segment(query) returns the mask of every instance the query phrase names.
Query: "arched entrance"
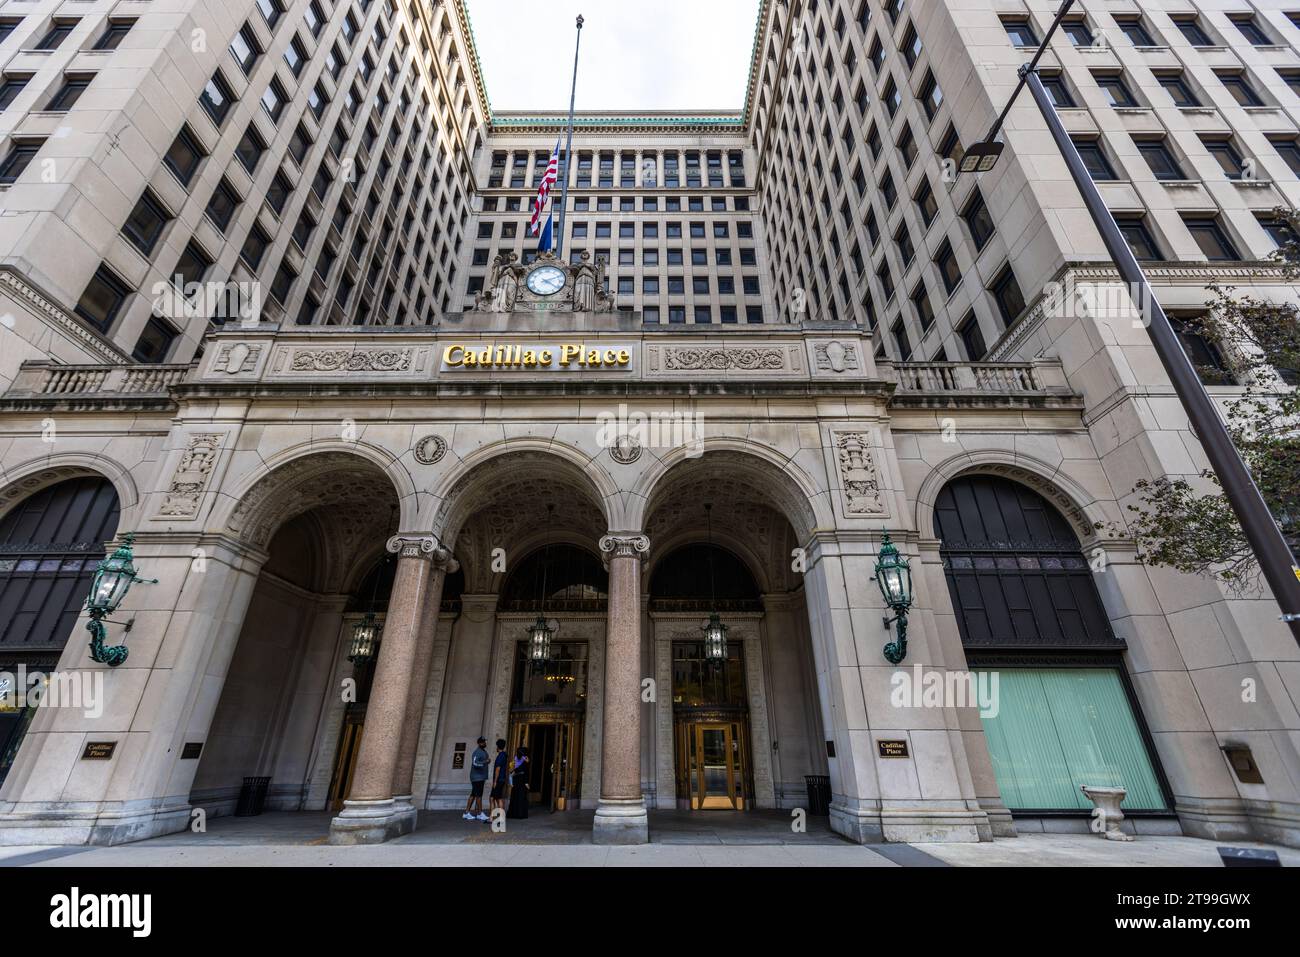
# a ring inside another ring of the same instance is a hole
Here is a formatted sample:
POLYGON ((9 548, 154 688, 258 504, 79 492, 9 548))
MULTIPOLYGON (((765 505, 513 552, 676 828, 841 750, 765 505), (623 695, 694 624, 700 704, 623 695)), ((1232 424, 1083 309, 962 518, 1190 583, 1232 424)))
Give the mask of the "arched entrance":
POLYGON ((1016 816, 1088 814, 1093 805, 1080 791, 1080 785, 1123 786, 1128 790, 1124 813, 1168 813, 1171 798, 1123 664, 1124 642, 1113 633, 1090 567, 1073 527, 1049 501, 1028 487, 1000 476, 973 474, 950 480, 935 499, 935 522, 945 574, 968 662, 990 689, 996 688, 995 705, 981 714, 993 768, 1004 803, 1016 816))
POLYGON ((219 815, 236 809, 243 785, 250 778, 268 778, 266 808, 283 810, 324 809, 347 798, 354 759, 364 735, 365 709, 373 676, 371 660, 349 661, 353 622, 367 611, 374 611, 382 624, 395 565, 384 545, 398 529, 398 497, 392 481, 378 465, 350 453, 330 452, 300 458, 271 473, 247 493, 228 523, 250 545, 266 552, 205 740, 189 801, 219 815))
POLYGON ((814 524, 808 499, 791 488, 791 480, 757 456, 721 449, 674 465, 656 481, 646 509, 646 530, 654 546, 647 587, 649 621, 646 628, 658 691, 655 709, 656 807, 694 810, 807 807, 806 775, 827 775, 822 717, 803 578, 792 566, 789 555, 802 544, 795 523, 806 533, 814 524), (726 655, 712 656, 700 628, 715 611, 727 628, 726 655))
POLYGON ((112 482, 97 476, 81 476, 60 481, 28 496, 8 509, 0 519, 0 671, 7 686, 0 689, 0 784, 5 779, 35 709, 18 706, 17 694, 20 668, 29 673, 54 669, 83 607, 95 568, 105 555, 105 544, 115 536, 119 519, 119 499, 112 482))

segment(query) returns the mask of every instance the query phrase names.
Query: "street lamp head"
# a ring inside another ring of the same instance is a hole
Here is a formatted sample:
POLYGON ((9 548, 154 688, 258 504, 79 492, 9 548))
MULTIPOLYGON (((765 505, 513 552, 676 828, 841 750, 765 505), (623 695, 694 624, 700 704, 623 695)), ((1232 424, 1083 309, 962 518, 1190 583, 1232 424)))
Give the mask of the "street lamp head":
POLYGON ((88 611, 103 617, 114 613, 120 605, 131 585, 137 581, 137 571, 133 563, 133 533, 127 533, 121 545, 110 556, 100 563, 94 575, 90 595, 87 601, 88 611))
POLYGON ((902 556, 887 534, 884 537, 875 570, 877 582, 887 606, 896 612, 908 610, 912 602, 912 586, 910 568, 910 562, 902 556))
POLYGON ((578 30, 581 30, 584 24, 584 18, 580 13, 576 19, 576 25, 578 30))
POLYGON ((705 657, 710 660, 724 660, 728 657, 727 638, 728 626, 721 622, 720 616, 715 610, 702 625, 700 629, 703 633, 705 657))
POLYGON ((557 628, 558 623, 549 622, 540 614, 535 622, 527 629, 528 641, 528 652, 530 660, 535 663, 539 663, 552 659, 552 638, 557 628))
POLYGON ((973 144, 962 158, 959 169, 962 173, 981 172, 986 172, 994 168, 1004 149, 1004 144, 994 140, 973 144))

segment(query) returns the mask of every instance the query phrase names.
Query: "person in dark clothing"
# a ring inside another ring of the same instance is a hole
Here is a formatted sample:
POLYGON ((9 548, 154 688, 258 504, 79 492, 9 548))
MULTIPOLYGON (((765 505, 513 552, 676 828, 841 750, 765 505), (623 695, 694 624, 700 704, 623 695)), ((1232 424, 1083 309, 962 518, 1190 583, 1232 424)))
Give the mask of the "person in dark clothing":
POLYGON ((526 747, 520 746, 516 750, 511 773, 511 791, 506 818, 524 819, 528 817, 528 810, 529 760, 526 747))
POLYGON ((496 739, 496 754, 493 769, 492 785, 490 795, 491 808, 494 812, 497 808, 505 809, 505 791, 509 781, 509 758, 506 752, 507 742, 503 739, 496 739))

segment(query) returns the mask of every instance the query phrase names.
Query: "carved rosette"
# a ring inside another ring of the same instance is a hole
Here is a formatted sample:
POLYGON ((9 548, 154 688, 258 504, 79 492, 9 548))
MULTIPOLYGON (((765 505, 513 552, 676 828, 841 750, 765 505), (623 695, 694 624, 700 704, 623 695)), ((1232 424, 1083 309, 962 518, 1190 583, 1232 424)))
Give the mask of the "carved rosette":
POLYGON ((648 553, 650 543, 647 535, 621 535, 611 534, 602 537, 599 543, 600 550, 607 556, 606 561, 612 558, 635 558, 640 559, 648 553))
POLYGON ((433 465, 440 461, 446 454, 448 447, 446 440, 441 436, 436 434, 432 434, 422 438, 414 445, 413 452, 415 459, 422 465, 433 465))

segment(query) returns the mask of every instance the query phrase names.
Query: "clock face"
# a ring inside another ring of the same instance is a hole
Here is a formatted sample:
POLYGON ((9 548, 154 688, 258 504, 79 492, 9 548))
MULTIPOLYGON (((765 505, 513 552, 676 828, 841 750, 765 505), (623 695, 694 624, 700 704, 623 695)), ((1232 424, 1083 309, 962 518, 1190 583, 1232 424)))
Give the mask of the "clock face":
POLYGON ((528 274, 526 282, 528 289, 538 296, 551 296, 563 289, 566 283, 565 273, 556 266, 547 265, 536 268, 528 274))

